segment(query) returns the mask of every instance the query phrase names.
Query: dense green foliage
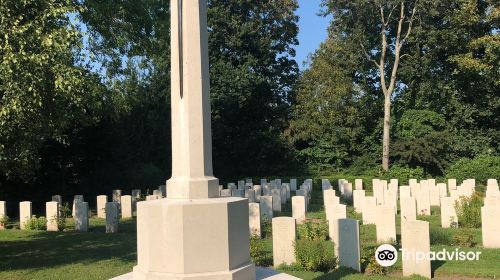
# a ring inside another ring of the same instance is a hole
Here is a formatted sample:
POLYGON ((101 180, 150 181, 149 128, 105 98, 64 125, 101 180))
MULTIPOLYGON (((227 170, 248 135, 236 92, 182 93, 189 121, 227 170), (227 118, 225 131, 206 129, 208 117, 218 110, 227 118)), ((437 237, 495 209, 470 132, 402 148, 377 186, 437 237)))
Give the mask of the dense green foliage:
POLYGON ((310 271, 318 271, 327 272, 335 268, 337 263, 335 256, 334 257, 333 243, 328 241, 303 239, 299 240, 296 240, 294 247, 295 247, 295 253, 297 264, 305 270, 310 271))
POLYGON ((273 258, 272 253, 267 250, 265 244, 259 240, 261 239, 257 237, 251 237, 250 240, 250 257, 253 263, 257 266, 265 267, 272 266, 273 260, 273 258))
POLYGON ((498 174, 500 174, 500 156, 491 156, 484 155, 473 158, 475 159, 464 158, 457 161, 451 165, 446 175, 449 178, 455 178, 460 181, 469 178, 475 178, 477 183, 478 182, 485 185, 488 179, 498 177, 498 174))
POLYGON ((46 230, 47 226, 47 219, 44 217, 43 216, 37 217, 34 215, 33 214, 32 218, 27 221, 26 220, 25 227, 28 230, 46 230))
MULTIPOLYGON (((297 1, 208 0, 208 12, 213 142, 213 159, 215 175, 224 181, 245 176, 288 175, 341 172, 349 176, 398 178, 404 183, 409 177, 446 176, 461 179, 474 176, 480 182, 491 177, 498 177, 500 102, 498 91, 500 71, 499 8, 494 0, 418 0, 418 13, 411 35, 405 43, 392 100, 391 157, 392 169, 382 173, 380 166, 383 110, 383 97, 380 93, 379 74, 362 49, 372 52, 371 58, 376 58, 380 35, 379 16, 372 1, 356 0, 323 0, 323 15, 333 15, 327 40, 310 57, 309 64, 301 74, 294 59, 298 30, 297 1)), ((170 176, 170 75, 169 0, 24 0, 0 2, 0 189, 3 201, 31 200, 37 208, 53 194, 94 196, 113 189, 156 188, 170 176)), ((397 4, 397 0, 383 1, 385 9, 397 4)), ((387 62, 394 60, 394 50, 389 48, 387 62)), ((388 38, 395 38, 395 29, 387 29, 388 38)), ((416 1, 406 1, 408 10, 416 1)))
MULTIPOLYGON (((470 158, 483 154, 499 155, 499 124, 500 97, 498 93, 499 59, 499 6, 493 1, 446 0, 442 1, 418 1, 417 21, 413 25, 412 34, 404 46, 405 54, 401 59, 398 75, 398 84, 393 97, 392 140, 391 162, 412 168, 421 167, 427 175, 440 175, 445 173, 450 164, 463 157, 470 158)), ((367 170, 378 166, 381 150, 383 108, 376 66, 365 55, 363 48, 376 56, 379 37, 380 14, 376 7, 377 1, 323 0, 324 14, 333 16, 328 39, 310 58, 310 66, 303 74, 299 82, 291 127, 291 141, 312 170, 331 171, 353 167, 359 174, 361 165, 367 170)), ((390 7, 402 1, 384 1, 385 15, 390 13, 390 7)), ((395 28, 387 30, 389 38, 394 35, 395 28)), ((408 7, 412 7, 415 1, 405 1, 408 7)), ((498 177, 499 172, 488 175, 498 177)), ((395 56, 392 49, 389 55, 395 56)))

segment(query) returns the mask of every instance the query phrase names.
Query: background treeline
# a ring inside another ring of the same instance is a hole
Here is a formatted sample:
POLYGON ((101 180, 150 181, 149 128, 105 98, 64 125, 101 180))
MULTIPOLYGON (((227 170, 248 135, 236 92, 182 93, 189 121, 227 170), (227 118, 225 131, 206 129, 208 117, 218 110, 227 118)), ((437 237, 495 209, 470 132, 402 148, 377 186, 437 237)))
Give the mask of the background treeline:
MULTIPOLYGON (((499 8, 494 0, 467 0, 419 1, 412 33, 404 46, 405 56, 401 58, 396 88, 392 97, 390 171, 381 170, 383 102, 377 70, 363 52, 360 42, 376 57, 379 37, 376 20, 379 3, 388 10, 401 1, 324 0, 322 14, 333 16, 327 40, 311 56, 307 68, 301 73, 294 58, 298 31, 297 0, 258 1, 238 0, 209 0, 209 36, 214 164, 215 175, 223 180, 253 176, 348 173, 353 174, 435 176, 480 172, 499 177, 500 62, 499 8)), ((169 0, 23 0, 0 2, 0 198, 9 201, 29 200, 43 202, 56 193, 67 195, 80 194, 92 196, 118 188, 124 189, 156 187, 170 176, 170 113, 169 0)), ((393 60, 390 44, 388 61, 393 60)), ((415 1, 408 1, 408 7, 413 7, 415 1)))

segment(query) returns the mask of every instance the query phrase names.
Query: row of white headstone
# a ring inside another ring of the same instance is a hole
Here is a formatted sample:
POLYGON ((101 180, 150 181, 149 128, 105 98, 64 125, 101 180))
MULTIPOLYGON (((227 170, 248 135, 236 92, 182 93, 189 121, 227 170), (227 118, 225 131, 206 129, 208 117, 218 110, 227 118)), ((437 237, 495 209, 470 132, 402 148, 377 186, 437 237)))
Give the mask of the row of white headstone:
MULTIPOLYGON (((131 195, 121 195, 121 190, 113 190, 112 201, 108 202, 108 198, 105 194, 97 196, 97 217, 102 218, 106 220, 106 232, 110 233, 114 233, 118 232, 118 223, 120 216, 124 219, 133 217, 137 202, 141 196, 141 190, 133 190, 131 195)), ((73 200, 72 209, 72 217, 74 217, 75 231, 86 232, 89 228, 89 209, 88 202, 84 202, 83 195, 75 195, 73 200)), ((54 195, 51 202, 46 202, 47 231, 59 231, 58 221, 60 217, 62 201, 61 195, 54 195)), ((32 209, 32 202, 28 201, 23 201, 19 203, 19 222, 21 231, 25 229, 27 224, 33 216, 32 209)), ((5 201, 0 201, 0 217, 7 216, 7 209, 5 201)), ((162 195, 154 195, 154 199, 158 199, 162 195)), ((0 224, 0 229, 4 228, 4 224, 0 224)))

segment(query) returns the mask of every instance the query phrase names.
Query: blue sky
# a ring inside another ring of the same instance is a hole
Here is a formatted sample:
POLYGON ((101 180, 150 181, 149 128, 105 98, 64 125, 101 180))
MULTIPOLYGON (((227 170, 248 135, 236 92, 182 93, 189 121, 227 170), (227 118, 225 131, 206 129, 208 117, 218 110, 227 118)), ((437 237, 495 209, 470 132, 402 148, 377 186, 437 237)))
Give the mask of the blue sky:
POLYGON ((299 7, 296 13, 300 16, 299 23, 299 35, 298 33, 299 44, 296 48, 297 54, 295 58, 301 69, 303 69, 303 63, 307 58, 310 53, 314 52, 327 37, 327 28, 331 19, 323 17, 317 15, 321 9, 320 5, 322 0, 299 0, 299 7))

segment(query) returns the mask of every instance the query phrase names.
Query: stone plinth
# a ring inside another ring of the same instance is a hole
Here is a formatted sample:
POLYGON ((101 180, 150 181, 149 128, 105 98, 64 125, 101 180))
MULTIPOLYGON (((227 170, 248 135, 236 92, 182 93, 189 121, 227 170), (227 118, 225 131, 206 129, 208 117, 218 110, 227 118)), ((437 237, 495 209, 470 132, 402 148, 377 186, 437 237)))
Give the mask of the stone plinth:
POLYGON ((255 267, 250 263, 249 250, 249 235, 248 204, 246 199, 233 198, 189 199, 168 199, 149 201, 138 203, 137 234, 138 258, 138 265, 134 267, 134 280, 142 280, 197 279, 204 280, 255 279, 255 267))

